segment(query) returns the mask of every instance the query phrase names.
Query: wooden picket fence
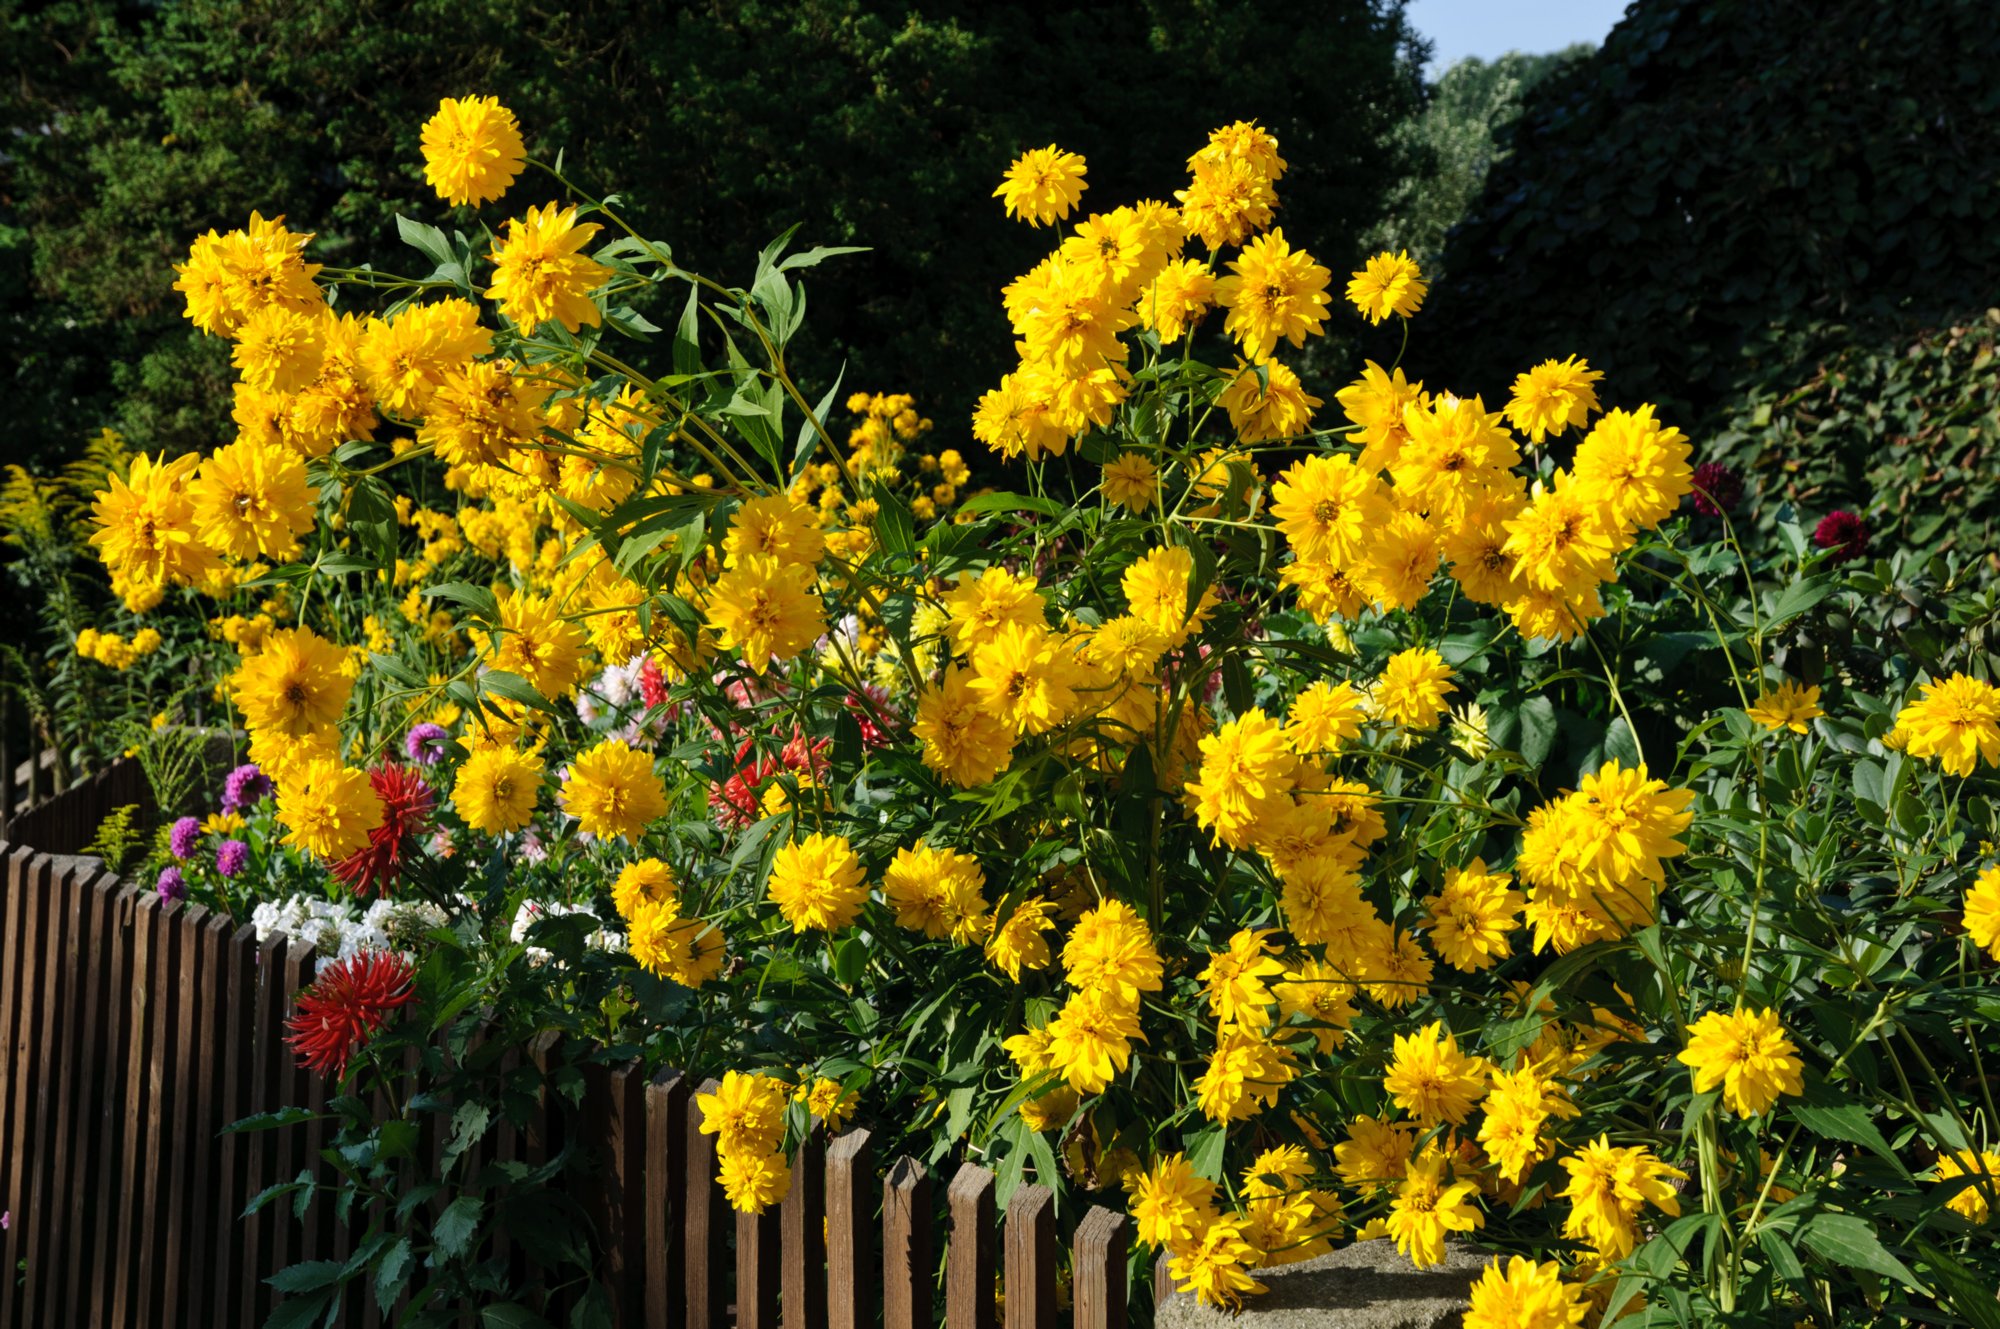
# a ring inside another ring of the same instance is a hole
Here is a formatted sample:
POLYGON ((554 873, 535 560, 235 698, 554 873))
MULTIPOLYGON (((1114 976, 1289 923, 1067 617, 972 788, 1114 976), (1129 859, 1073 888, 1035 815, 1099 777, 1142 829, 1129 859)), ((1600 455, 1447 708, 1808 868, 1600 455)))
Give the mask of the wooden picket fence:
MULTIPOLYGON (((292 996, 315 972, 311 948, 269 939, 199 906, 174 904, 105 872, 98 863, 0 843, 0 1207, 12 1220, 0 1237, 0 1326, 259 1326, 277 1303, 267 1276, 298 1260, 345 1259, 360 1228, 337 1225, 319 1203, 298 1220, 282 1202, 240 1219, 250 1197, 319 1165, 326 1124, 225 1134, 228 1123, 285 1106, 324 1107, 327 1082, 298 1068, 281 1039, 292 996)), ((943 1321, 954 1329, 1000 1329, 995 1281, 1004 1264, 1005 1329, 1120 1329, 1127 1323, 1129 1227, 1126 1217, 1094 1206, 1073 1230, 1071 1308, 1059 1312, 1056 1210, 1048 1188, 1022 1184, 998 1215, 994 1173, 967 1162, 946 1179, 905 1156, 879 1175, 868 1130, 801 1145, 788 1200, 760 1217, 734 1214, 715 1181, 714 1137, 701 1133, 689 1075, 589 1064, 578 1109, 545 1085, 533 1121, 488 1130, 473 1161, 539 1164, 576 1142, 597 1161, 565 1184, 606 1242, 599 1275, 620 1329, 918 1328, 943 1321)), ((359 1329, 393 1323, 365 1292, 348 1298, 341 1323, 359 1329)), ((438 1162, 445 1132, 429 1121, 417 1154, 438 1162)), ((549 1067, 553 1050, 547 1042, 505 1056, 549 1067)), ((569 1303, 536 1307, 552 1324, 566 1320, 569 1303)))

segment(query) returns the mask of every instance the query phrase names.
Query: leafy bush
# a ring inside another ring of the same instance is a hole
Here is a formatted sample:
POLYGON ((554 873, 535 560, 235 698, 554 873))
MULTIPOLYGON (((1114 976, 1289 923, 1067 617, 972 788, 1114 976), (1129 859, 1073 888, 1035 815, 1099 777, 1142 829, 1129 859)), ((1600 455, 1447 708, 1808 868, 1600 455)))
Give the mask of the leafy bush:
MULTIPOLYGON (((1732 430, 1755 433, 1766 492, 1823 494, 1862 508, 1881 524, 1927 523, 1939 508, 1906 509, 1911 484, 1877 467, 1878 423, 1894 439, 1900 468, 1947 471, 1964 463, 1961 444, 1885 403, 1881 419, 1858 412, 1795 456, 1753 420, 1766 403, 1782 418, 1785 399, 1814 383, 1877 382, 1919 340, 1956 340, 1935 330, 1979 321, 1993 296, 1966 276, 2000 266, 2000 83, 2000 33, 1980 6, 1945 0, 1887 7, 1861 0, 1806 7, 1777 0, 1638 0, 1594 55, 1531 89, 1477 207, 1451 238, 1444 264, 1452 279, 1435 308, 1447 331, 1439 351, 1455 382, 1492 394, 1529 362, 1585 351, 1626 394, 1662 403, 1702 442, 1732 430), (1873 472, 1892 485, 1880 496, 1858 482, 1873 472)), ((1955 428, 1960 405, 1937 396, 1963 380, 1911 365, 1907 391, 1922 396, 1926 417, 1955 428)), ((1983 551, 1986 510, 1971 492, 1944 537, 1969 554, 1983 551)), ((1732 438, 1723 444, 1736 456, 1752 451, 1732 438)))
MULTIPOLYGON (((980 401, 974 435, 1019 466, 1019 488, 967 495, 965 458, 932 452, 912 401, 799 383, 787 360, 827 251, 770 243, 740 286, 695 273, 616 209, 556 178, 570 206, 537 206, 501 107, 448 105, 425 155, 441 194, 508 208, 500 232, 398 225, 428 275, 315 266, 304 236, 263 221, 193 241, 181 287, 196 323, 231 342, 243 435, 202 458, 135 457, 97 502, 94 534, 124 611, 157 628, 243 719, 257 770, 238 770, 212 828, 176 828, 190 890, 324 938, 329 917, 294 898, 386 894, 398 904, 300 1000, 299 1054, 337 1081, 333 1196, 290 1185, 355 1228, 356 1258, 300 1273, 292 1322, 426 1280, 422 1325, 475 1305, 525 1323, 549 1291, 591 1275, 602 1240, 560 1196, 561 1169, 473 1168, 471 1146, 519 1109, 538 1072, 501 1058, 532 1033, 564 1032, 559 1094, 585 1061, 639 1058, 723 1079, 700 1105, 732 1204, 757 1212, 790 1187, 788 1152, 814 1119, 876 1125, 885 1151, 993 1164, 1004 1194, 1032 1175, 1074 1223, 1087 1199, 1125 1205, 1180 1285, 1223 1305, 1257 1293, 1259 1270, 1381 1233, 1422 1264, 1457 1230, 1495 1250, 1473 1310, 1503 1318, 1510 1294, 1624 1323, 1873 1325, 1992 1315, 1996 1011, 2000 701, 1988 642, 2000 602, 1946 555, 1865 561, 1781 521, 1769 552, 1749 554, 1675 428, 1650 409, 1602 411, 1586 364, 1540 365, 1499 411, 1371 364, 1327 404, 1278 356, 1334 327, 1332 272, 1269 223, 1293 167, 1267 133, 1240 122, 1197 141, 1181 209, 1143 202, 1083 216, 1001 298, 1021 356, 980 401), (478 1252, 509 1231, 532 1266, 524 1281, 478 1252), (412 1190, 423 1118, 452 1146, 412 1190), (336 316, 329 288, 380 311, 336 316)), ((1035 152, 1007 173, 1007 210, 1045 224, 1071 217, 1084 162, 1035 152)), ((1425 294, 1416 270, 1379 255, 1346 288, 1359 313, 1407 332, 1425 294)))

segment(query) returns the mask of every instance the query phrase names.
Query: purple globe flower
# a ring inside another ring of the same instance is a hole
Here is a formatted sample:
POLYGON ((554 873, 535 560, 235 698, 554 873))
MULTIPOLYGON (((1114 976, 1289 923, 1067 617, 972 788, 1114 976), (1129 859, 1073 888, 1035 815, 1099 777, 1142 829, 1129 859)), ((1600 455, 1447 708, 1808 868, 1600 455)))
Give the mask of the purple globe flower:
POLYGON ((201 823, 196 817, 186 816, 176 820, 171 827, 169 837, 169 850, 174 858, 185 861, 193 855, 201 833, 201 823))
POLYGON ((225 878, 233 878, 239 874, 247 863, 249 851, 246 842, 230 839, 222 842, 217 851, 216 866, 218 873, 225 878))
POLYGON ((442 759, 447 735, 443 726, 426 721, 415 726, 406 734, 405 749, 410 760, 424 766, 432 766, 442 759))
POLYGON ((273 790, 272 782, 255 763, 248 763, 233 769, 225 779, 221 809, 226 812, 239 812, 253 805, 273 790))
POLYGON ((162 904, 185 900, 188 892, 183 875, 179 868, 170 866, 162 870, 157 880, 157 890, 162 904))

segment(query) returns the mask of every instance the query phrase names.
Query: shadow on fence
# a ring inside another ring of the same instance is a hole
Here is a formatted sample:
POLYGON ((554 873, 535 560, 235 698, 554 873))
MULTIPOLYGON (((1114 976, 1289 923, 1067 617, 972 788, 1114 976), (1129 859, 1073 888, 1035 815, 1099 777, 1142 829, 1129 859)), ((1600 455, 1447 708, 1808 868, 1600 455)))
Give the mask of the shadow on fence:
MULTIPOLYGON (((106 873, 98 862, 0 843, 0 1198, 12 1222, 0 1235, 0 1326, 260 1326, 276 1304, 267 1276, 298 1260, 345 1259, 361 1228, 335 1225, 322 1202, 297 1219, 282 1202, 239 1219, 252 1196, 318 1166, 327 1124, 224 1135, 228 1123, 286 1106, 325 1107, 327 1082, 298 1068, 281 1039, 292 995, 313 977, 313 952, 201 908, 171 903, 106 873)), ((648 1078, 637 1064, 587 1067, 582 1103, 570 1111, 546 1079, 531 1121, 486 1132, 473 1161, 541 1164, 570 1143, 584 1144, 597 1163, 564 1183, 608 1240, 598 1268, 618 1325, 680 1329, 810 1327, 910 1329, 938 1323, 941 1240, 944 1320, 954 1329, 997 1329, 996 1273, 1004 1262, 1005 1329, 1108 1329, 1126 1324, 1129 1221, 1093 1207, 1074 1232, 1073 1311, 1059 1312, 1055 1197, 1043 1186, 1021 1185, 997 1216, 994 1174, 969 1162, 944 1182, 908 1156, 893 1160, 881 1180, 867 1130, 802 1144, 787 1201, 760 1217, 733 1213, 715 1181, 714 1136, 701 1134, 691 1078, 671 1070, 648 1078)), ((350 1296, 338 1323, 362 1329, 393 1323, 368 1295, 350 1296)), ((440 1161, 445 1131, 427 1118, 417 1156, 440 1161)), ((111 771, 71 794, 112 807, 111 771)), ((551 1065, 550 1043, 507 1054, 551 1065)), ((569 1308, 552 1304, 540 1310, 555 1321, 569 1308)))

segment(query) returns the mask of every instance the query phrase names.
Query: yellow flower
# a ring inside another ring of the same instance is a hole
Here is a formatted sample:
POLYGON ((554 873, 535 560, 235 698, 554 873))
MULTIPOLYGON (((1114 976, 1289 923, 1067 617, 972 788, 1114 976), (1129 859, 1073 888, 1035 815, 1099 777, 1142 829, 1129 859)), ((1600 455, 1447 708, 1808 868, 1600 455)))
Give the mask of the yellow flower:
POLYGON ((1018 733, 1043 733, 1064 721, 1077 703, 1074 682, 1078 666, 1064 642, 1042 627, 1008 623, 990 640, 974 651, 971 689, 1000 720, 1018 733))
POLYGON ((445 372, 429 402, 419 438, 436 449, 440 459, 450 466, 520 465, 515 451, 533 442, 541 432, 544 407, 552 387, 516 371, 514 361, 501 360, 472 361, 445 372))
POLYGON ((1061 957, 1070 983, 1077 988, 1089 990, 1118 1005, 1136 1009, 1142 993, 1161 991, 1163 966, 1145 921, 1128 905, 1117 899, 1108 899, 1083 913, 1064 945, 1061 957))
POLYGON ((1319 1053, 1324 1056, 1342 1044, 1356 1011, 1352 1004, 1354 986, 1333 967, 1317 960, 1307 959, 1296 968, 1285 972, 1281 981, 1273 986, 1272 992, 1278 1001, 1281 1018, 1303 1017, 1319 1053))
POLYGON ((1939 760, 1944 770, 1952 775, 1970 775, 1982 757, 1988 765, 2000 765, 2000 688, 1958 672, 1942 682, 1923 684, 1922 698, 1903 707, 1896 718, 1896 731, 1905 736, 1905 749, 1913 756, 1939 760))
POLYGON ((451 298, 433 303, 406 307, 389 320, 372 319, 363 331, 356 355, 370 392, 383 409, 413 418, 423 415, 437 391, 453 373, 492 350, 492 332, 478 325, 478 309, 466 300, 451 298))
POLYGON ((1211 1121, 1224 1122, 1248 1119, 1266 1108, 1275 1106, 1279 1093, 1297 1072, 1289 1050, 1273 1043, 1259 1033, 1236 1025, 1219 1030, 1216 1047, 1207 1067, 1195 1083, 1197 1103, 1211 1121))
POLYGON ((1750 1116, 1766 1113, 1781 1095, 1803 1093, 1802 1065, 1795 1045, 1788 1037, 1773 1010, 1706 1013, 1688 1029, 1688 1046, 1676 1058, 1693 1069, 1695 1092, 1710 1092, 1720 1087, 1727 1105, 1739 1115, 1750 1116))
POLYGON ((1274 811, 1293 785, 1299 762, 1297 754, 1286 745, 1283 728, 1255 707, 1200 740, 1201 764, 1198 778, 1187 785, 1187 794, 1194 799, 1198 825, 1212 832, 1216 841, 1234 848, 1246 847, 1259 820, 1274 811))
POLYGON ((1431 944, 1448 963, 1464 972, 1477 972, 1511 955, 1507 934, 1519 927, 1516 916, 1525 905, 1524 897, 1510 888, 1510 875, 1489 873, 1483 859, 1475 858, 1467 867, 1447 870, 1445 883, 1439 892, 1424 901, 1431 930, 1431 944))
POLYGON ((1275 359, 1261 362, 1262 378, 1250 365, 1240 363, 1233 379, 1216 400, 1227 412, 1240 440, 1246 443, 1297 437, 1309 429, 1313 412, 1323 401, 1305 392, 1295 372, 1275 359))
POLYGON ((1465 399, 1443 393, 1426 403, 1413 403, 1405 408, 1405 439, 1391 468, 1399 504, 1457 524, 1494 492, 1502 492, 1517 483, 1508 471, 1519 462, 1519 451, 1497 413, 1486 413, 1481 397, 1465 399))
POLYGON ((823 1122, 829 1132, 838 1133, 843 1125, 852 1115, 858 1103, 858 1095, 852 1091, 846 1090, 839 1081, 819 1076, 809 1086, 802 1084, 795 1097, 806 1104, 809 1112, 823 1122))
POLYGON ((963 945, 978 939, 985 924, 984 874, 974 857, 949 848, 932 848, 920 840, 914 847, 900 849, 882 876, 883 899, 895 909, 897 924, 936 939, 950 939, 963 945))
POLYGON ((1238 243, 1270 223, 1277 200, 1272 177, 1251 160, 1234 157, 1218 160, 1198 160, 1193 164, 1190 188, 1176 192, 1186 235, 1200 237, 1212 252, 1238 243))
POLYGON ((1092 273, 1080 265, 1059 260, 1048 271, 1038 302, 1021 318, 1018 329, 1028 348, 1028 357, 1039 362, 1059 380, 1101 369, 1108 363, 1123 363, 1128 350, 1117 335, 1133 326, 1137 318, 1124 303, 1107 296, 1092 273))
POLYGON ((629 842, 636 841, 650 823, 664 814, 667 807, 664 785, 654 770, 651 754, 634 750, 620 740, 607 738, 573 760, 559 794, 564 811, 577 819, 582 833, 601 838, 623 837, 629 842))
POLYGON ((499 600, 498 642, 487 658, 492 669, 516 674, 546 698, 555 699, 573 691, 584 675, 586 635, 573 623, 565 620, 551 598, 515 592, 499 600))
POLYGON ((1140 296, 1138 307, 1142 325, 1158 334, 1163 345, 1177 341, 1200 321, 1205 312, 1215 304, 1217 279, 1208 264, 1196 259, 1180 259, 1169 263, 1140 296))
POLYGON ((1422 400, 1422 384, 1408 382, 1401 368, 1388 372, 1372 361, 1366 361, 1362 377, 1336 393, 1336 399, 1349 420, 1360 428, 1358 437, 1364 448, 1359 461, 1362 469, 1372 475, 1394 466, 1406 437, 1404 422, 1407 407, 1422 400))
POLYGON ((1156 628, 1164 636, 1167 650, 1182 645, 1204 624, 1208 613, 1219 600, 1213 585, 1207 588, 1196 606, 1189 608, 1189 581, 1195 564, 1188 549, 1175 545, 1151 549, 1127 568, 1120 582, 1131 614, 1156 628))
POLYGON ((984 945, 987 960, 1015 981, 1019 981, 1022 969, 1035 970, 1046 968, 1051 958, 1047 943, 1042 934, 1054 929, 1053 904, 1040 896, 1031 896, 1019 902, 1003 922, 998 923, 984 945))
POLYGON ((1616 408, 1601 418, 1579 445, 1571 469, 1581 493, 1607 506, 1612 525, 1650 529, 1666 519, 1692 489, 1693 473, 1688 461, 1691 449, 1685 435, 1676 428, 1658 423, 1649 404, 1632 413, 1616 408))
POLYGON ((1356 960, 1364 991, 1375 1001, 1392 1010, 1412 1004, 1426 993, 1435 967, 1413 934, 1383 928, 1375 930, 1367 945, 1357 952, 1356 960))
POLYGON ((770 897, 796 933, 814 930, 832 932, 848 926, 858 918, 868 893, 865 875, 849 841, 844 836, 813 833, 804 840, 784 845, 774 857, 767 888, 770 897))
POLYGON ((1559 1161, 1571 1178, 1561 1195, 1572 1203, 1563 1231, 1566 1236, 1587 1240, 1605 1259, 1622 1259, 1633 1251, 1637 1235, 1636 1217, 1647 1203, 1671 1216, 1680 1216, 1679 1198, 1666 1179, 1686 1180, 1686 1174, 1661 1162, 1642 1146, 1615 1148, 1604 1136, 1559 1161))
POLYGON ((514 114, 490 97, 443 98, 435 115, 423 127, 421 137, 425 179, 445 201, 455 205, 478 204, 499 198, 523 169, 526 150, 514 114))
POLYGON ((766 1154, 775 1150, 783 1139, 786 1085, 777 1078, 726 1070, 716 1090, 695 1096, 699 1133, 717 1136, 716 1147, 719 1154, 744 1156, 766 1154))
POLYGON ((1571 427, 1582 428, 1592 413, 1600 409, 1594 385, 1603 378, 1602 372, 1590 369, 1588 362, 1573 355, 1559 362, 1551 358, 1516 376, 1506 414, 1514 426, 1538 445, 1547 437, 1559 437, 1571 427))
POLYGON ((1564 1115, 1574 1115, 1558 1089, 1543 1080, 1531 1065, 1512 1072, 1494 1071, 1489 1091, 1482 1105, 1482 1119, 1476 1137, 1502 1178, 1518 1184, 1529 1167, 1542 1157, 1541 1127, 1560 1105, 1564 1115))
POLYGON ((319 375, 325 352, 321 313, 317 310, 297 310, 273 302, 254 311, 236 328, 232 361, 246 382, 261 391, 292 394, 310 384, 319 375))
POLYGON ((1442 1263, 1447 1232, 1469 1232, 1483 1225, 1483 1216, 1467 1202, 1479 1191, 1475 1181, 1447 1181, 1445 1156, 1432 1147, 1410 1161, 1392 1202, 1386 1226, 1399 1251, 1420 1268, 1442 1263))
POLYGON ((1255 122, 1239 120, 1211 132, 1208 143, 1188 158, 1187 167, 1190 172, 1197 172, 1203 167, 1241 160, 1267 179, 1274 182, 1282 177, 1288 164, 1279 154, 1279 144, 1277 138, 1255 122))
POLYGON ((1504 523, 1509 536, 1502 550, 1515 560, 1516 570, 1526 583, 1540 589, 1574 595, 1615 577, 1613 561, 1620 546, 1616 531, 1605 522, 1609 510, 1595 494, 1587 491, 1566 472, 1556 471, 1551 486, 1534 495, 1518 515, 1504 523))
POLYGON ((1058 1014, 1047 1024, 1048 1043, 1047 1054, 1051 1069, 1062 1072, 1070 1088, 1081 1094, 1098 1094, 1130 1064, 1130 1041, 1141 1036, 1137 1011, 1092 989, 1073 993, 1058 1014))
POLYGON ((611 893, 614 906, 622 918, 631 919, 642 904, 662 905, 676 902, 678 898, 678 884, 672 869, 660 859, 648 857, 638 860, 622 868, 612 884, 611 893))
POLYGON ((976 577, 969 572, 962 572, 953 588, 942 596, 942 605, 950 614, 944 630, 956 654, 968 655, 999 636, 1003 628, 1011 624, 1040 630, 1046 626, 1046 604, 1032 576, 1015 574, 995 565, 982 570, 976 577))
POLYGON ((561 209, 553 201, 539 208, 530 207, 524 219, 508 219, 506 236, 488 256, 496 267, 488 295, 500 305, 502 313, 524 333, 531 333, 546 321, 557 321, 570 333, 601 323, 601 314, 589 294, 610 281, 613 271, 579 252, 601 229, 597 223, 577 223, 577 206, 561 209))
POLYGON ((1371 691, 1374 701, 1384 717, 1408 729, 1426 731, 1436 728, 1440 718, 1446 711, 1445 696, 1458 690, 1451 680, 1452 672, 1437 652, 1427 648, 1411 648, 1392 655, 1371 691))
POLYGON ((1156 496, 1158 471, 1151 460, 1138 453, 1125 452, 1104 466, 1101 483, 1102 492, 1108 501, 1121 505, 1136 514, 1144 514, 1152 505, 1156 496))
POLYGON ((1259 362, 1269 356, 1280 338, 1300 348, 1308 335, 1320 334, 1331 297, 1325 293, 1332 274, 1303 250, 1293 251, 1280 228, 1252 239, 1228 265, 1231 274, 1216 281, 1216 299, 1228 312, 1224 330, 1236 338, 1246 359, 1259 362))
POLYGON ((948 667, 940 687, 925 690, 919 698, 913 732, 921 742, 923 763, 965 789, 988 782, 1008 765, 1015 739, 1013 728, 990 709, 973 685, 973 673, 954 664, 948 667))
POLYGON ((719 1156, 718 1180, 731 1207, 745 1214, 760 1214, 772 1205, 781 1202, 788 1193, 791 1180, 788 1162, 782 1153, 761 1154, 727 1153, 719 1156))
POLYGON ((1428 288, 1415 261, 1404 251, 1392 255, 1384 251, 1368 259, 1363 269, 1353 273, 1346 289, 1347 298, 1373 324, 1378 325, 1391 314, 1407 318, 1419 311, 1428 288))
POLYGON ((1987 950, 1996 961, 2000 961, 2000 866, 1989 866, 1981 872, 1965 896, 1962 910, 1966 929, 1975 944, 1987 950))
POLYGON ((306 627, 273 630, 266 637, 261 650, 245 659, 231 678, 233 704, 241 711, 250 729, 301 738, 334 728, 345 707, 355 680, 346 670, 347 652, 306 627))
POLYGON ((1009 458, 1024 454, 1031 460, 1039 459, 1044 452, 1060 457, 1067 449, 1069 434, 1060 417, 1056 399, 1058 380, 1043 367, 1023 363, 1017 371, 1004 376, 999 387, 983 394, 974 412, 973 435, 1002 456, 1009 458))
POLYGON ((730 568, 714 583, 708 606, 708 622, 718 631, 723 648, 738 652, 749 669, 760 672, 773 662, 791 660, 825 632, 825 613, 811 566, 752 555, 730 568))
POLYGON ((825 539, 810 510, 786 496, 776 495, 750 499, 743 503, 731 517, 725 541, 726 566, 737 567, 748 557, 766 557, 785 564, 817 565, 824 553, 825 539))
POLYGON ((1506 1259, 1496 1255, 1473 1284, 1463 1329, 1574 1329, 1587 1321, 1592 1307, 1581 1288, 1562 1282, 1560 1267, 1554 1260, 1538 1264, 1517 1255, 1506 1259))
POLYGON ((108 490, 97 492, 91 515, 95 528, 90 536, 111 575, 114 588, 133 612, 143 612, 157 604, 167 585, 202 582, 221 565, 217 555, 198 538, 196 514, 189 488, 199 457, 191 453, 169 461, 140 455, 132 460, 128 476, 107 475, 108 490))
POLYGON ((531 821, 538 796, 543 763, 538 756, 506 747, 476 748, 460 769, 453 786, 453 805, 470 828, 495 835, 521 829, 531 821))
POLYGON ((1972 1179, 1970 1183, 1957 1190, 1947 1202, 1947 1207, 1975 1224, 1982 1225, 1990 1219, 1995 1196, 2000 1194, 2000 1154, 1989 1150, 1960 1149, 1941 1154, 1933 1170, 1934 1179, 1941 1184, 1963 1177, 1972 1179))
POLYGON ((1143 1244, 1175 1250, 1185 1249, 1203 1233, 1214 1220, 1213 1203, 1217 1184, 1196 1174, 1182 1152, 1160 1157, 1132 1183, 1129 1211, 1135 1225, 1137 1239, 1143 1244))
POLYGON ((1242 1238, 1242 1229, 1236 1221, 1217 1219, 1172 1255, 1167 1270, 1179 1291, 1194 1293, 1199 1304, 1233 1309, 1240 1305, 1245 1294, 1256 1295, 1268 1289, 1247 1271, 1261 1261, 1260 1253, 1242 1238))
POLYGON ((1270 1023, 1268 1008, 1274 1001, 1267 981, 1286 972, 1283 964, 1275 958, 1279 948, 1268 940, 1273 929, 1236 931, 1223 951, 1211 953, 1209 964, 1198 976, 1205 985, 1210 1010, 1223 1025, 1242 1023, 1261 1025, 1270 1023))
POLYGON ((1344 1182, 1368 1195, 1400 1183, 1407 1174, 1416 1136, 1413 1129, 1370 1117, 1361 1117, 1349 1122, 1347 1139, 1334 1147, 1337 1171, 1344 1182))
POLYGON ((1692 823, 1692 813, 1686 810, 1693 791, 1668 789, 1664 782, 1650 777, 1645 763, 1627 769, 1612 759, 1579 782, 1573 828, 1577 838, 1568 849, 1578 863, 1619 885, 1642 879, 1656 884, 1665 880, 1661 860, 1685 854, 1686 846, 1677 838, 1692 823))
POLYGON ((1045 148, 1028 150, 1010 166, 992 196, 1001 198, 1008 215, 1024 220, 1037 227, 1066 217, 1079 200, 1086 187, 1087 164, 1081 155, 1064 151, 1052 144, 1045 148))
POLYGON ((1293 698, 1284 733, 1286 744, 1301 756, 1334 751, 1342 742, 1359 736, 1362 713, 1362 697, 1349 682, 1334 684, 1321 680, 1308 685, 1293 698))
POLYGON ((1416 1117, 1425 1128, 1444 1123, 1463 1125, 1474 1105, 1485 1093, 1489 1064, 1484 1057, 1461 1055, 1454 1036, 1437 1020, 1417 1032, 1394 1037, 1394 1056, 1384 1078, 1383 1087, 1398 1107, 1416 1117))
POLYGON ((1761 692, 1755 702, 1746 712, 1751 719, 1769 729, 1787 729, 1799 734, 1809 733, 1809 722, 1824 715, 1819 703, 1821 689, 1817 686, 1801 688, 1790 680, 1782 680, 1775 689, 1761 692))
POLYGON ((173 288, 186 296, 186 314, 196 327, 208 333, 232 337, 247 318, 270 304, 304 312, 324 306, 324 296, 313 280, 322 266, 303 261, 303 250, 312 235, 287 231, 281 216, 266 220, 253 211, 245 228, 219 235, 213 230, 191 242, 187 263, 174 265, 178 276, 173 288))
POLYGON ((332 864, 369 844, 369 835, 385 817, 382 801, 372 788, 366 771, 343 767, 338 761, 321 758, 306 763, 303 768, 278 784, 277 817, 287 830, 283 842, 332 864))

